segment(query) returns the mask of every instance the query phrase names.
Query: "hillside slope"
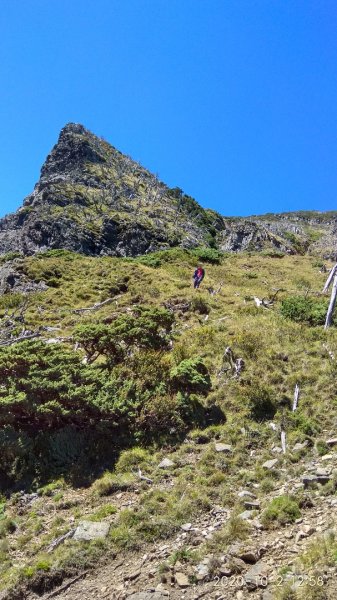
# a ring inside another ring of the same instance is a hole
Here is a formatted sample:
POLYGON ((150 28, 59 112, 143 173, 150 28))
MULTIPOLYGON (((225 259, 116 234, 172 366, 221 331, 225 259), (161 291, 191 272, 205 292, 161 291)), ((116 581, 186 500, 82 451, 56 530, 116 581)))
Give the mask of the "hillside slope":
POLYGON ((0 402, 1 442, 0 475, 3 494, 0 519, 1 588, 5 599, 48 597, 54 591, 61 598, 88 600, 94 596, 153 600, 203 597, 231 599, 335 599, 337 501, 336 328, 324 332, 323 325, 328 299, 320 294, 327 274, 321 273, 321 262, 311 256, 243 253, 220 256, 216 251, 173 249, 137 258, 91 257, 57 250, 4 262, 3 294, 0 298, 0 402), (106 538, 84 542, 73 537, 75 529, 83 520, 106 526, 106 538), (207 275, 199 291, 191 286, 192 271, 202 259, 207 275), (297 409, 292 410, 296 383, 301 390, 297 409), (257 307, 254 298, 265 299, 269 308, 257 307), (282 452, 281 430, 285 432, 285 448, 282 452))

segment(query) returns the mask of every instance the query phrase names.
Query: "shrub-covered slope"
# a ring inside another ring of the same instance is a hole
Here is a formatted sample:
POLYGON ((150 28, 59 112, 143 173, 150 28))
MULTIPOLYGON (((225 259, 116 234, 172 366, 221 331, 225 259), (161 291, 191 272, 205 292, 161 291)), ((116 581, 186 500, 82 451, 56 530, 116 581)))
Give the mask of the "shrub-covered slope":
MULTIPOLYGON (((336 408, 337 336, 334 326, 324 332, 323 325, 328 299, 320 294, 327 274, 321 273, 321 263, 308 256, 283 256, 276 253, 227 255, 206 248, 191 250, 174 249, 136 258, 93 258, 66 251, 51 251, 30 257, 4 260, 1 269, 4 273, 0 303, 0 408, 1 434, 0 476, 3 499, 0 518, 1 587, 44 592, 96 565, 99 557, 113 561, 116 553, 139 563, 138 549, 143 543, 155 557, 159 547, 166 543, 167 559, 153 558, 155 585, 172 573, 172 598, 181 597, 174 573, 186 573, 188 599, 200 589, 210 596, 216 591, 216 577, 236 576, 230 557, 241 567, 242 577, 247 577, 248 563, 238 545, 265 546, 264 553, 269 553, 270 585, 282 576, 282 591, 290 584, 285 575, 297 576, 294 559, 302 560, 300 574, 309 574, 305 532, 297 539, 297 549, 277 553, 276 537, 301 532, 300 519, 309 527, 326 510, 325 527, 334 527, 336 479, 332 471, 337 462, 329 444, 337 432, 336 408), (108 539, 101 543, 85 543, 69 539, 51 549, 49 545, 84 519, 111 523, 108 539), (193 289, 191 276, 196 265, 202 261, 207 274, 199 291, 193 289), (205 555, 213 559, 207 576, 197 578, 205 555), (192 522, 193 531, 179 538, 180 526, 192 522), (293 411, 293 399, 296 383, 300 389, 298 408, 293 411), (282 453, 281 431, 285 432, 286 448, 282 453), (321 481, 316 472, 318 467, 327 472, 321 481), (264 299, 267 307, 258 306, 254 299, 264 299), (166 468, 159 466, 163 458, 170 458, 166 468), (314 478, 307 483, 302 482, 306 473, 314 478), (246 509, 256 512, 242 516, 246 509)), ((319 540, 316 561, 336 576, 333 538, 324 554, 319 540)), ((128 573, 119 567, 124 596, 128 593, 123 582, 128 573)), ((147 570, 143 572, 138 589, 146 589, 147 570)), ((232 598, 229 578, 224 598, 232 598)), ((232 582, 238 592, 241 584, 238 577, 232 582)), ((330 578, 324 588, 330 593, 330 578)))

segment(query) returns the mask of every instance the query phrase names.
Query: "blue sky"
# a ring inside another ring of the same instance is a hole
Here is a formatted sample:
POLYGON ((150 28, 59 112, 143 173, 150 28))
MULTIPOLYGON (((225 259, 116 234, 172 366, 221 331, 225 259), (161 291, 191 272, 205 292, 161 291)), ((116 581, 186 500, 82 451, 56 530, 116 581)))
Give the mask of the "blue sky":
POLYGON ((154 172, 170 186, 179 186, 203 205, 227 215, 241 215, 306 209, 329 210, 337 208, 337 6, 334 0, 0 0, 0 126, 1 215, 17 209, 37 181, 42 163, 57 139, 60 130, 68 121, 79 122, 154 172))

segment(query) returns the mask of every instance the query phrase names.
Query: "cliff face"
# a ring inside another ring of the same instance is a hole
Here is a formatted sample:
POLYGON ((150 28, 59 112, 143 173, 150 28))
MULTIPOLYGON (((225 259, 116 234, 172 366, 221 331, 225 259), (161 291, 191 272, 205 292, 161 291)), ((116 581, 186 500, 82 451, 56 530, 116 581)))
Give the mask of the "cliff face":
POLYGON ((22 208, 0 220, 0 254, 11 252, 20 252, 26 255, 49 249, 63 248, 89 255, 133 256, 173 246, 192 247, 203 245, 215 246, 224 251, 232 251, 274 249, 289 253, 315 252, 334 258, 336 251, 337 213, 293 213, 241 219, 226 218, 213 211, 203 209, 194 199, 186 195, 178 188, 170 189, 155 176, 102 139, 94 135, 79 124, 70 123, 62 129, 58 140, 41 169, 41 176, 33 191, 25 200, 22 208))
POLYGON ((62 129, 57 143, 47 158, 41 170, 41 176, 32 193, 25 199, 23 207, 0 221, 0 253, 18 251, 29 254, 48 249, 63 248, 91 255, 133 256, 151 251, 178 245, 190 247, 208 243, 214 233, 212 222, 213 218, 193 200, 177 189, 171 190, 148 171, 101 139, 86 130, 82 125, 69 124, 62 129))

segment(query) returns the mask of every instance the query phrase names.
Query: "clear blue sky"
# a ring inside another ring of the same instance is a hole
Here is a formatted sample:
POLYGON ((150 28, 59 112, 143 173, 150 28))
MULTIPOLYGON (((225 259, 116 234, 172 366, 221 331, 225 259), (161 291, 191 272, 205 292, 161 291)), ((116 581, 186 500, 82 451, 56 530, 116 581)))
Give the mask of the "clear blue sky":
POLYGON ((1 215, 17 208, 38 179, 41 165, 57 139, 60 128, 70 121, 79 122, 143 164, 170 186, 179 186, 203 205, 227 215, 240 215, 304 209, 337 210, 337 5, 335 0, 0 0, 0 125, 1 215))

